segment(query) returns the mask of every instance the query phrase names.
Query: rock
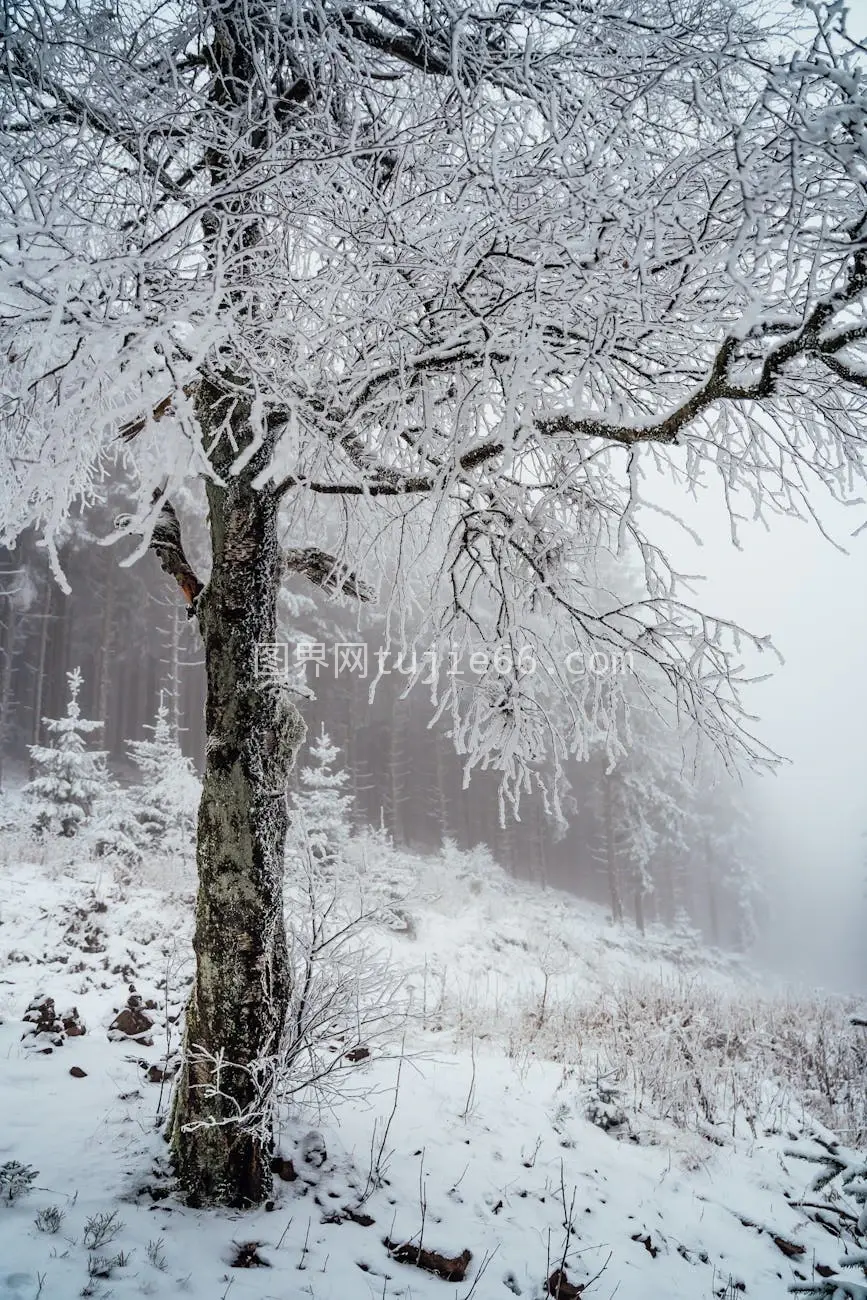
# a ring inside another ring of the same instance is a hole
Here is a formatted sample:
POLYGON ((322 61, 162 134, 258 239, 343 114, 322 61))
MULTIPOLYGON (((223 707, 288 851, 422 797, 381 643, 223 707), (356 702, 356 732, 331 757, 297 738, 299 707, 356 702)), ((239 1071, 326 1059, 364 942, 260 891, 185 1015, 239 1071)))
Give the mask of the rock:
POLYGON ((146 1075, 148 1081, 155 1083, 161 1083, 172 1079, 177 1073, 179 1066, 178 1061, 170 1061, 161 1065, 156 1063, 152 1064, 147 1068, 146 1075))
POLYGON ((360 1226, 365 1227, 373 1226, 376 1220, 371 1216, 362 1211, 350 1207, 346 1207, 343 1212, 346 1219, 360 1226))
POLYGON ((371 1053, 368 1047, 362 1045, 350 1050, 344 1054, 344 1059, 353 1063, 357 1063, 370 1057, 371 1053))
POLYGON ((282 1181, 291 1182, 297 1179, 297 1172, 291 1159, 278 1156, 274 1156, 271 1161, 271 1169, 282 1181))
POLYGON ((546 1281, 546 1293, 555 1300, 579 1300, 585 1288, 580 1284, 574 1284, 569 1281, 564 1270, 556 1269, 546 1281))
POLYGON ((77 1008, 73 1007, 62 1013, 60 1018, 62 1022, 64 1031, 68 1037, 82 1036, 86 1034, 86 1027, 84 1023, 81 1019, 77 1008))
POLYGON ((32 1000, 25 1013, 23 1020, 27 1026, 22 1037, 26 1050, 40 1054, 50 1054, 55 1047, 62 1046, 66 1037, 62 1020, 57 1016, 54 1000, 41 993, 32 1000))
POLYGON ((269 1263, 259 1253, 259 1249, 262 1243, 255 1241, 237 1244, 235 1254, 232 1260, 232 1268, 251 1268, 270 1267, 269 1263))
POLYGON ((327 1151, 322 1134, 317 1131, 309 1131, 301 1141, 301 1152, 304 1162, 316 1168, 322 1168, 327 1158, 327 1151))
POLYGON ((24 1035, 24 1047, 27 1052, 38 1054, 51 1054, 55 1047, 61 1046, 64 1040, 62 1036, 54 1036, 43 1033, 32 1036, 24 1035))
POLYGON ((62 1032, 62 1024, 57 1016, 54 999, 39 993, 30 1003, 22 1020, 34 1026, 28 1033, 62 1032))
POLYGON ((136 994, 131 994, 126 1005, 117 1015, 109 1028, 109 1037, 116 1039, 121 1038, 132 1039, 144 1045, 151 1046, 153 1040, 149 1036, 149 1032, 153 1027, 154 1021, 142 1007, 142 999, 136 994))
POLYGON ((73 1078, 83 1078, 87 1077, 87 1073, 80 1066, 74 1066, 70 1068, 69 1073, 73 1078))

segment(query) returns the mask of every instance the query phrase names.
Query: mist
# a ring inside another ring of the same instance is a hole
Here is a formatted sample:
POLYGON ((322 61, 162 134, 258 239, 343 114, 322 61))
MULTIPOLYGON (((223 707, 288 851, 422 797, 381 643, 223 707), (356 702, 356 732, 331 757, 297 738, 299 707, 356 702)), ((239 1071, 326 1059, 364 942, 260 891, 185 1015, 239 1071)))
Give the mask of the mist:
POLYGON ((669 486, 664 497, 703 538, 700 546, 675 526, 654 527, 654 534, 665 537, 676 569, 706 575, 698 587, 702 606, 760 635, 769 635, 783 662, 768 654, 744 660, 767 678, 750 688, 745 702, 757 719, 752 730, 784 760, 774 774, 745 778, 756 813, 763 861, 757 866, 769 893, 769 921, 757 959, 792 980, 852 994, 867 991, 867 962, 863 939, 867 916, 867 726, 867 677, 864 668, 867 639, 867 534, 854 535, 866 516, 861 506, 846 509, 824 499, 813 502, 828 538, 810 521, 772 519, 769 529, 757 521, 739 525, 740 550, 733 543, 720 492, 709 489, 691 509, 673 500, 669 486))

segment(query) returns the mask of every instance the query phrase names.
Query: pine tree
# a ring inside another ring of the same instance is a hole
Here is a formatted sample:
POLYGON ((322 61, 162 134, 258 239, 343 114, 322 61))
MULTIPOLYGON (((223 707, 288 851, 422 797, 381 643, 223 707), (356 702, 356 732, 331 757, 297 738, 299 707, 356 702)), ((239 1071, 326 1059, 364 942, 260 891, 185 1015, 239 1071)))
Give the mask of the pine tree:
POLYGON ((47 733, 56 739, 54 744, 28 746, 36 774, 24 789, 24 794, 33 802, 35 813, 33 828, 39 834, 55 829, 63 836, 72 837, 89 821, 94 802, 106 783, 105 752, 86 749, 86 736, 104 727, 102 721, 81 719, 78 698, 83 679, 78 668, 67 674, 70 694, 66 716, 60 719, 43 719, 47 733))
POLYGON ((183 754, 173 732, 170 709, 162 692, 154 724, 145 728, 152 733, 152 738, 127 742, 129 757, 141 773, 141 784, 128 791, 135 821, 138 826, 138 838, 143 847, 159 848, 168 851, 182 847, 192 839, 201 787, 190 760, 183 754))
POLYGON ((352 795, 344 791, 350 776, 344 769, 334 770, 334 764, 341 750, 332 744, 323 724, 320 735, 309 751, 314 765, 302 767, 299 774, 300 788, 292 794, 292 806, 295 814, 292 831, 293 840, 308 846, 315 861, 325 867, 333 867, 340 857, 350 834, 350 812, 353 801, 352 795))

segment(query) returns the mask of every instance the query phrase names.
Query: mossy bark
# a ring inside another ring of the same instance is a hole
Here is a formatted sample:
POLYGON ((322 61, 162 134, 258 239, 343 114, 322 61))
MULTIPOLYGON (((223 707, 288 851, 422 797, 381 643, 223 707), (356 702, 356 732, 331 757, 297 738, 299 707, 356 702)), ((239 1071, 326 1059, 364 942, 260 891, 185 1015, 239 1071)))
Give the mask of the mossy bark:
POLYGON ((198 824, 197 857, 199 882, 194 941, 196 972, 186 1018, 184 1061, 174 1101, 170 1138, 178 1177, 190 1204, 244 1207, 261 1203, 271 1191, 268 1060, 278 1052, 290 993, 283 905, 284 846, 287 827, 287 779, 306 729, 284 687, 269 681, 257 670, 257 647, 276 641, 276 610, 282 562, 277 542, 277 501, 269 492, 252 488, 260 456, 242 473, 208 485, 213 560, 211 577, 195 606, 204 642, 207 674, 206 761, 198 824))

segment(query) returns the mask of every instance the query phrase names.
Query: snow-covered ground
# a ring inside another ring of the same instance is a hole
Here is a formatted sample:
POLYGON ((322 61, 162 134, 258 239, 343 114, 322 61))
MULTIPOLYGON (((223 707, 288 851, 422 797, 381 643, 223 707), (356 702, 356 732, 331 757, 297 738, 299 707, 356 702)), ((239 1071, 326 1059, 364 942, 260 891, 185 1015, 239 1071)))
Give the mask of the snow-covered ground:
POLYGON ((851 1006, 762 987, 740 963, 707 953, 690 936, 614 930, 602 910, 561 894, 511 882, 479 856, 450 852, 427 862, 368 846, 368 891, 392 893, 392 929, 378 926, 364 944, 382 949, 412 998, 403 1057, 382 1045, 345 1069, 346 1100, 329 1093, 327 1108, 288 1111, 280 1145, 290 1179, 276 1178, 273 1204, 251 1213, 196 1212, 173 1200, 159 1124, 171 1087, 148 1076, 177 1047, 177 1020, 189 976, 192 882, 188 866, 151 865, 145 882, 121 883, 109 867, 36 852, 24 836, 7 835, 0 851, 0 1166, 15 1160, 38 1171, 30 1191, 0 1205, 0 1297, 4 1300, 66 1300, 79 1295, 332 1300, 542 1298, 560 1284, 560 1300, 707 1300, 740 1296, 771 1300, 830 1275, 865 1281, 861 1267, 838 1272, 840 1257, 858 1258, 857 1206, 834 1178, 821 1190, 810 1190, 819 1167, 801 1157, 835 1148, 829 1124, 845 1129, 846 1146, 863 1145, 866 1031, 849 1025, 851 1006), (60 1016, 75 1007, 86 1029, 43 1054, 22 1019, 35 998, 52 997, 60 1016), (154 1027, 140 1043, 108 1031, 132 992, 141 998, 154 1027), (446 1280, 419 1266, 419 1247, 449 1259, 461 1280, 446 1280))

